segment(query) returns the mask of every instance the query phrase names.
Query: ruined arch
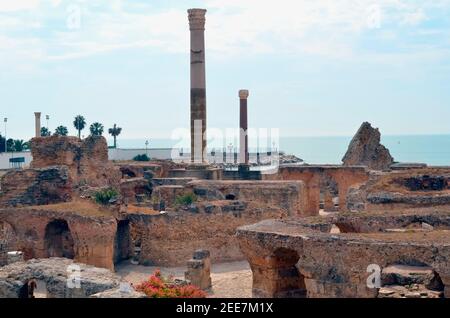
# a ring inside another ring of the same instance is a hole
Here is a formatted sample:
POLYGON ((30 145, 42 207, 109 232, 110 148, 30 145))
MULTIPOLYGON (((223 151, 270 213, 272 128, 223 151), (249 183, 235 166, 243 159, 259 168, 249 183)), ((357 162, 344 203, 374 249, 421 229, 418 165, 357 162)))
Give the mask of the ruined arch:
POLYGON ((276 270, 275 277, 276 281, 275 288, 273 295, 274 297, 291 298, 302 298, 306 297, 305 277, 298 271, 297 264, 300 258, 296 250, 284 248, 279 248, 273 252, 272 260, 271 260, 276 270))
POLYGON ((331 176, 327 174, 323 174, 319 182, 320 195, 320 199, 319 208, 327 212, 337 212, 339 209, 339 185, 335 179, 331 176))
POLYGON ((67 221, 59 219, 51 221, 47 225, 45 231, 45 249, 48 257, 62 257, 66 258, 73 259, 75 255, 74 246, 74 242, 67 221))

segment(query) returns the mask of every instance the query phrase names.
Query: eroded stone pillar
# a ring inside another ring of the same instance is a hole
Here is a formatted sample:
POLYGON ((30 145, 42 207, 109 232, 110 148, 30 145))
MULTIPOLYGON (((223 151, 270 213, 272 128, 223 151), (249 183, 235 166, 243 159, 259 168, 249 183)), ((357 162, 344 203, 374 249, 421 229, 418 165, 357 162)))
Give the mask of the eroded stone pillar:
POLYGON ((191 72, 191 111, 190 115, 191 129, 191 162, 196 163, 201 163, 205 162, 206 148, 206 86, 205 63, 205 39, 204 35, 205 27, 205 15, 207 10, 203 9, 189 9, 188 14, 190 29, 190 46, 191 50, 190 54, 191 72))
POLYGON ((41 112, 35 112, 35 137, 41 137, 41 112))
POLYGON ((250 91, 246 90, 239 90, 240 106, 240 154, 239 163, 241 164, 248 165, 249 161, 248 144, 248 134, 247 136, 248 128, 247 102, 250 91))
POLYGON ((185 273, 185 279, 195 286, 199 287, 200 289, 207 290, 212 287, 211 274, 210 276, 211 267, 210 252, 206 250, 195 250, 194 254, 192 259, 187 262, 188 269, 185 273))

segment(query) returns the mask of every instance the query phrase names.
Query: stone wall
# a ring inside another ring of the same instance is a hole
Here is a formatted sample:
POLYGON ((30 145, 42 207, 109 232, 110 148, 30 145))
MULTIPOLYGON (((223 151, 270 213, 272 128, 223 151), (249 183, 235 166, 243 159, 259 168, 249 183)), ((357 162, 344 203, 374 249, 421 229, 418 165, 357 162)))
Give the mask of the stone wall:
POLYGON ((141 248, 139 263, 141 264, 163 266, 181 266, 185 265, 186 260, 190 259, 196 249, 208 249, 211 253, 211 261, 216 262, 242 260, 243 256, 234 237, 236 228, 242 225, 251 224, 264 219, 286 217, 289 212, 277 206, 262 208, 251 203, 245 204, 238 201, 211 201, 197 204, 194 210, 179 212, 170 212, 160 215, 131 214, 127 216, 130 222, 131 234, 134 245, 141 248))
POLYGON ((72 197, 72 181, 70 177, 68 168, 64 166, 53 166, 49 167, 36 169, 16 170, 9 171, 0 181, 1 186, 0 195, 0 206, 42 205, 70 201, 72 197))
POLYGON ((56 239, 49 242, 46 238, 46 228, 53 221, 57 220, 66 222, 73 242, 73 252, 75 261, 93 265, 110 269, 114 269, 113 259, 114 247, 114 242, 117 226, 116 219, 112 217, 88 216, 83 216, 75 213, 51 211, 51 207, 46 207, 41 209, 31 208, 0 209, 0 221, 9 224, 15 233, 16 249, 24 252, 25 259, 50 257, 48 243, 55 243, 56 239))
POLYGON ((302 216, 307 215, 305 208, 305 198, 306 194, 304 182, 298 181, 221 181, 197 180, 189 183, 185 187, 189 189, 197 196, 200 201, 225 200, 236 200, 248 203, 250 202, 262 207, 275 206, 279 207, 286 211, 290 215, 295 215, 302 216))
POLYGON ((450 239, 448 235, 450 216, 448 210, 430 214, 424 213, 411 214, 407 217, 402 213, 395 215, 341 215, 335 218, 303 218, 280 220, 266 220, 254 225, 241 227, 237 231, 237 237, 241 248, 250 264, 253 274, 253 296, 258 297, 370 297, 378 297, 379 287, 367 285, 367 281, 374 265, 381 269, 398 264, 408 266, 425 266, 431 268, 443 284, 445 298, 450 296, 450 239), (432 230, 415 229, 410 227, 420 220, 430 222, 429 226, 432 230), (342 229, 341 233, 329 233, 334 225, 342 229), (357 231, 364 228, 367 233, 357 231))
POLYGON ((305 204, 305 215, 318 215, 320 203, 320 193, 326 185, 327 181, 331 180, 336 184, 339 198, 339 211, 347 211, 347 206, 346 202, 348 189, 354 185, 366 182, 369 178, 369 174, 365 167, 358 166, 350 167, 327 165, 316 166, 298 165, 286 165, 280 167, 277 174, 264 175, 264 179, 281 180, 299 180, 305 182, 305 191, 306 195, 305 204))
POLYGON ((32 168, 44 168, 50 166, 67 166, 70 175, 73 181, 74 186, 82 185, 97 186, 117 186, 121 176, 121 172, 108 161, 108 149, 106 139, 100 136, 91 136, 79 141, 78 137, 56 136, 50 137, 40 137, 31 139, 31 150, 33 158, 31 165, 32 168))
POLYGON ((368 211, 405 209, 429 207, 450 206, 450 168, 424 168, 422 169, 415 169, 395 171, 388 173, 379 173, 375 172, 371 173, 368 182, 361 184, 357 184, 350 188, 347 198, 347 208, 351 211, 368 211))

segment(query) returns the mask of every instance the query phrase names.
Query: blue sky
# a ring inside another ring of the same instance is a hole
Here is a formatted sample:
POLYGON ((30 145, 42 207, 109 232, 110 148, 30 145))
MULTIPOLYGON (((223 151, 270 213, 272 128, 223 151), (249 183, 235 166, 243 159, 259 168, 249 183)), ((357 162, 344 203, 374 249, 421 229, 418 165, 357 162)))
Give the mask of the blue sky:
POLYGON ((34 111, 40 111, 51 116, 49 125, 52 130, 59 124, 67 125, 71 134, 76 134, 71 122, 76 114, 83 114, 89 123, 100 120, 107 128, 116 123, 124 129, 121 138, 169 138, 174 129, 189 126, 189 34, 186 10, 191 7, 208 8, 206 30, 208 126, 221 129, 238 126, 238 89, 249 89, 249 126, 256 128, 279 128, 281 136, 307 136, 352 135, 363 121, 370 121, 385 134, 450 134, 450 1, 354 0, 280 0, 276 1, 262 0, 145 1, 53 0, 0 0, 0 118, 8 117, 8 135, 17 138, 29 139, 34 133, 34 111))

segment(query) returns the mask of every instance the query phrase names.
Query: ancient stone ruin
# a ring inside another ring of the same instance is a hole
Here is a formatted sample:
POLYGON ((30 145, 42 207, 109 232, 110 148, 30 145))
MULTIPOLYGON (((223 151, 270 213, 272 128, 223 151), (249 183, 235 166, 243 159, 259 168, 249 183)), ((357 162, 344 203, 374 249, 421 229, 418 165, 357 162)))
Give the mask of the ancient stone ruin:
POLYGON ((450 297, 450 211, 423 212, 345 214, 332 217, 313 218, 315 217, 263 221, 257 224, 239 228, 237 234, 241 248, 250 263, 253 273, 253 296, 260 297, 383 297, 397 293, 397 297, 412 297, 417 294, 424 297, 450 297), (369 273, 373 268, 382 270, 380 286, 368 284, 369 273), (432 228, 424 229, 422 224, 427 224, 432 228), (411 272, 420 274, 412 277, 411 272), (338 229, 333 233, 333 226, 338 229))
POLYGON ((185 273, 185 278, 189 283, 199 287, 204 290, 208 290, 212 287, 211 278, 210 271, 211 273, 211 264, 210 255, 209 251, 205 250, 198 250, 194 252, 192 259, 188 261, 187 266, 188 269, 185 273))
POLYGON ((394 161, 387 148, 380 144, 380 138, 381 136, 379 130, 372 127, 370 123, 364 122, 361 126, 352 140, 345 155, 342 160, 343 164, 347 166, 354 165, 362 165, 366 166, 370 169, 377 170, 384 170, 389 168, 394 162, 394 161))
MULTIPOLYGON (((40 113, 35 113, 36 137, 31 140, 32 162, 30 168, 9 170, 0 180, 0 297, 29 298, 39 294, 59 298, 91 297, 96 298, 141 298, 118 273, 137 275, 146 266, 172 268, 186 265, 185 280, 211 294, 216 286, 214 266, 230 262, 249 264, 248 277, 252 276, 252 293, 254 297, 340 297, 431 298, 450 297, 450 167, 429 167, 424 164, 395 164, 389 152, 380 142, 380 132, 364 122, 350 144, 342 165, 307 165, 295 156, 283 155, 277 166, 268 173, 250 165, 247 135, 241 133, 240 164, 229 167, 207 162, 204 135, 206 131, 206 92, 204 31, 206 10, 190 9, 189 16, 191 40, 191 157, 188 163, 167 160, 110 162, 105 137, 93 136, 83 139, 64 136, 40 137, 40 113), (77 269, 82 271, 80 288, 69 288, 67 283, 77 269)), ((243 133, 248 129, 247 106, 248 90, 240 90, 240 127, 243 133)), ((237 282, 246 275, 233 270, 237 282)))
POLYGON ((96 298, 117 298, 120 296, 125 297, 136 298, 143 297, 143 295, 131 289, 129 293, 121 293, 119 287, 124 283, 119 276, 106 269, 98 268, 79 263, 74 263, 72 260, 63 258, 49 258, 47 259, 31 260, 27 262, 20 262, 0 268, 0 298, 84 298, 90 296, 96 298))

